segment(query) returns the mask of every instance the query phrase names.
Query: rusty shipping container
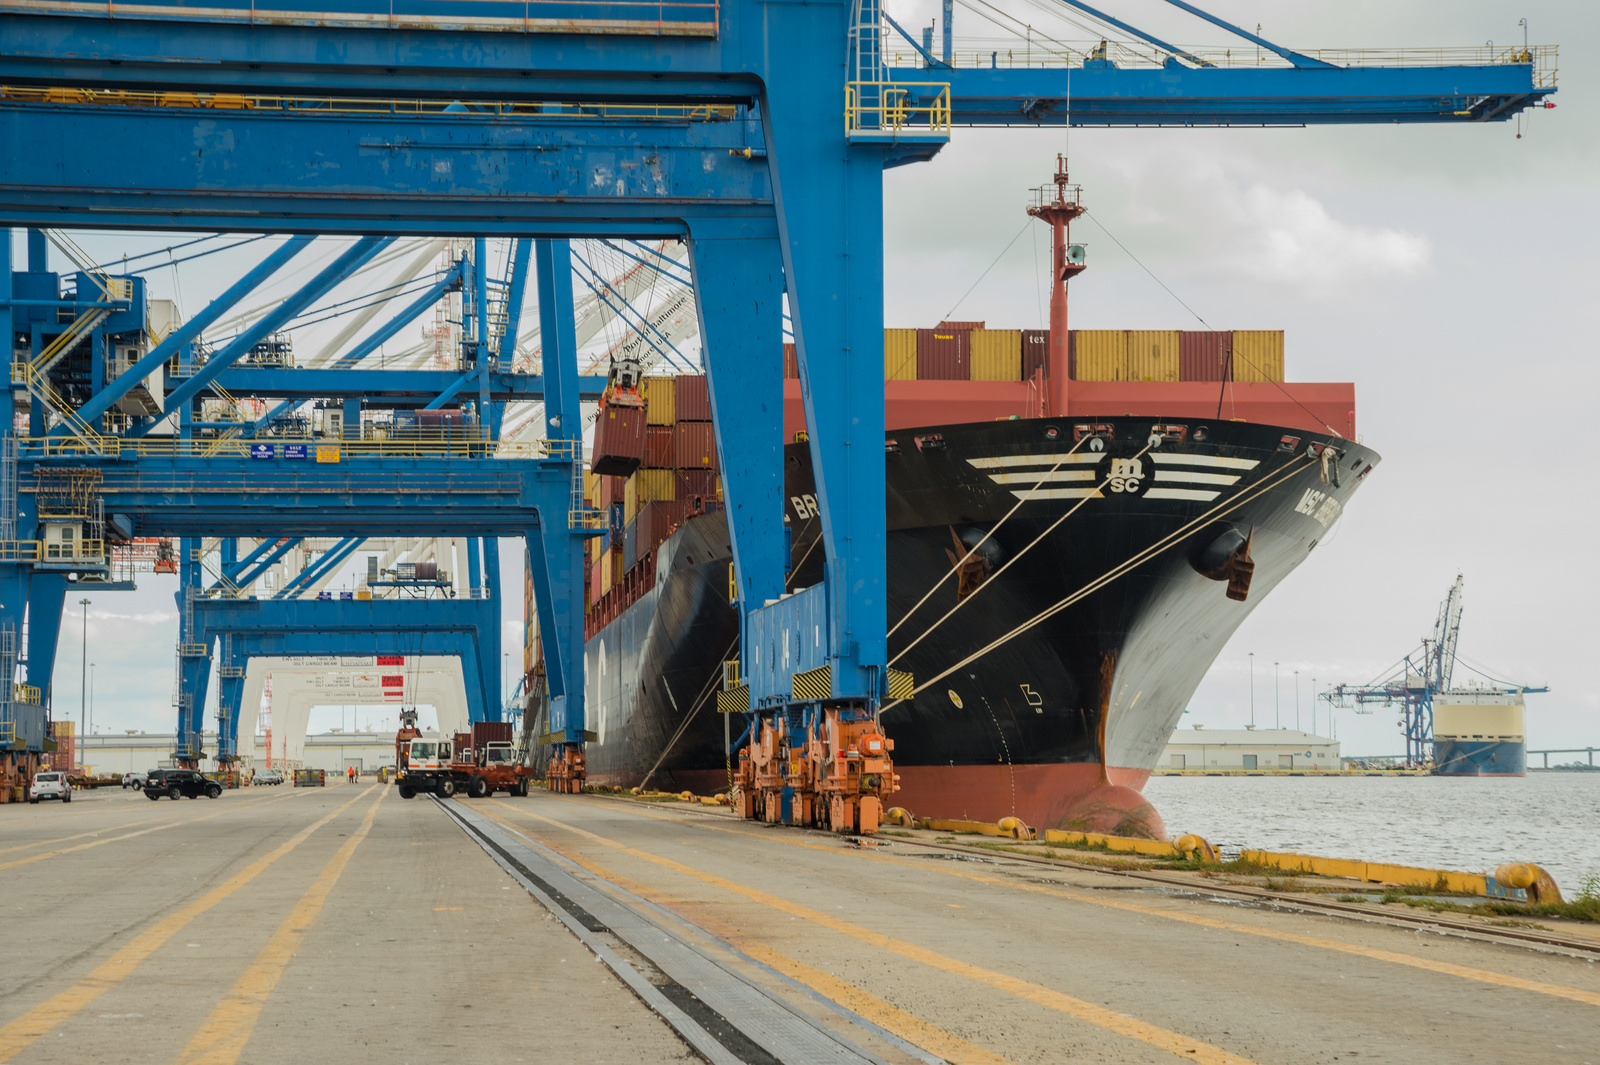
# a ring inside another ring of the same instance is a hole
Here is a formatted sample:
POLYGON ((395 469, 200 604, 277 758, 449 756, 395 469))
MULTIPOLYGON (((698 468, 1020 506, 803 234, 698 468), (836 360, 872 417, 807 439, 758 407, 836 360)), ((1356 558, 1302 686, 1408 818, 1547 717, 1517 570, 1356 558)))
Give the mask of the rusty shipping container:
POLYGON ((784 359, 784 375, 786 379, 798 379, 798 372, 797 349, 795 343, 785 343, 783 347, 784 359))
POLYGON ((970 379, 976 381, 1017 381, 1022 379, 1022 333, 1017 330, 1001 330, 975 329, 969 333, 970 365, 970 379))
POLYGON ((885 329, 884 334, 885 362, 885 380, 917 380, 917 331, 913 329, 885 329))
POLYGON ((1021 335, 1021 380, 1031 380, 1036 370, 1046 370, 1048 364, 1050 331, 1046 330, 1022 330, 1021 335))
POLYGON ((707 379, 704 375, 681 375, 676 378, 676 394, 675 401, 677 421, 712 421, 712 412, 707 379))
POLYGON ((1223 381, 1231 379, 1231 361, 1232 333, 1228 331, 1179 331, 1179 379, 1184 382, 1223 381))
POLYGON ((672 531, 684 521, 686 510, 685 504, 679 501, 651 503, 642 509, 637 521, 636 542, 636 554, 641 557, 653 550, 670 535, 672 531))
POLYGON ((684 501, 697 497, 707 501, 715 499, 717 494, 718 478, 714 470, 707 469, 687 469, 676 472, 676 499, 684 501))
POLYGON ((627 476, 637 469, 643 461, 646 429, 646 412, 643 408, 611 403, 600 409, 597 417, 590 466, 592 472, 602 475, 627 476))
POLYGON ((1281 382, 1285 380, 1285 357, 1284 332, 1280 330, 1234 330, 1233 335, 1233 380, 1243 382, 1281 382))
POLYGON ((675 399, 676 393, 674 378, 667 376, 645 376, 641 383, 641 390, 647 402, 647 424, 658 426, 672 426, 677 420, 675 399))
POLYGON ((975 330, 981 330, 986 328, 986 321, 958 321, 946 320, 939 323, 936 329, 941 332, 952 331, 960 332, 964 331, 969 332, 975 330))
POLYGON ((646 431, 643 467, 650 469, 672 469, 675 465, 675 431, 671 425, 648 425, 646 431))
POLYGON ((924 329, 916 331, 916 375, 918 380, 969 380, 970 374, 969 331, 924 329))
POLYGON ((678 469, 715 469, 719 467, 712 424, 704 421, 680 421, 675 428, 675 449, 676 465, 678 469))

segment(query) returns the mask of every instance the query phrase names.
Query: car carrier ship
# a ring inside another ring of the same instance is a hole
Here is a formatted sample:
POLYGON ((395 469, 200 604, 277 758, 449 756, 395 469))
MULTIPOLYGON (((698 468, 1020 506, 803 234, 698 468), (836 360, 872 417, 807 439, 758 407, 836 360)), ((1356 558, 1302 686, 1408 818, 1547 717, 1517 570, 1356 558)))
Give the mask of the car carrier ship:
MULTIPOLYGON (((1163 837, 1162 820, 1139 793, 1197 685, 1248 612, 1316 548, 1380 458, 1354 440, 1353 385, 1284 383, 1281 331, 1067 330, 1066 282, 1084 267, 1081 247, 1069 243, 1067 225, 1081 208, 1063 166, 1029 211, 1054 227, 1051 330, 990 330, 981 322, 945 322, 929 330, 885 330, 888 607, 890 666, 913 674, 915 696, 883 704, 882 729, 896 742, 897 804, 919 816, 992 820, 1014 815, 1030 825, 1163 837)), ((715 700, 724 661, 737 654, 738 616, 728 600, 730 553, 703 377, 644 378, 647 419, 638 469, 627 477, 590 475, 589 498, 612 515, 609 531, 592 542, 586 588, 587 774, 591 783, 715 792, 730 788, 736 756, 715 700)), ((792 550, 789 592, 819 583, 823 564, 793 350, 786 357, 786 505, 792 550)), ((605 471, 614 445, 597 433, 595 466, 605 471)))

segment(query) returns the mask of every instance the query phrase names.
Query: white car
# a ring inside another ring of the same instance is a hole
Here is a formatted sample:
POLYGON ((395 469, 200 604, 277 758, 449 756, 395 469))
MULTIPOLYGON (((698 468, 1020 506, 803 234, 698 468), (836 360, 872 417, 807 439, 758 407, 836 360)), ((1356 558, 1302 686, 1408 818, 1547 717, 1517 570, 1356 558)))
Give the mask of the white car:
POLYGON ((51 771, 37 773, 29 790, 28 799, 30 803, 36 804, 42 799, 55 798, 65 802, 71 802, 72 790, 65 773, 60 771, 51 771))

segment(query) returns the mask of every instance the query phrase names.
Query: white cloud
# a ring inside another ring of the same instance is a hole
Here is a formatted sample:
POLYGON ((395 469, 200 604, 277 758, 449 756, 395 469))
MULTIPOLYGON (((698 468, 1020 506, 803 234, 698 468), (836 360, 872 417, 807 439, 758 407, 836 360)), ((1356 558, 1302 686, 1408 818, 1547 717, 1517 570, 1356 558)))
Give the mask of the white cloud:
POLYGON ((1282 190, 1254 184, 1221 207, 1233 215, 1240 238, 1224 260, 1228 269, 1261 283, 1298 286, 1327 286, 1414 276, 1429 269, 1433 247, 1426 236, 1391 228, 1353 224, 1336 219, 1320 201, 1301 189, 1282 190))

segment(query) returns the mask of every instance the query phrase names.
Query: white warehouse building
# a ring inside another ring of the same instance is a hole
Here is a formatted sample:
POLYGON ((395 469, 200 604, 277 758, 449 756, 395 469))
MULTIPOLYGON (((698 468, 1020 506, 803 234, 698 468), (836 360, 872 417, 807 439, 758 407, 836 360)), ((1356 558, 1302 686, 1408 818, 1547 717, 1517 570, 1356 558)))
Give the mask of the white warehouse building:
POLYGON ((1293 771, 1306 770, 1333 771, 1342 768, 1338 741, 1297 730, 1277 729, 1214 729, 1197 726, 1174 731, 1155 771, 1293 771))

